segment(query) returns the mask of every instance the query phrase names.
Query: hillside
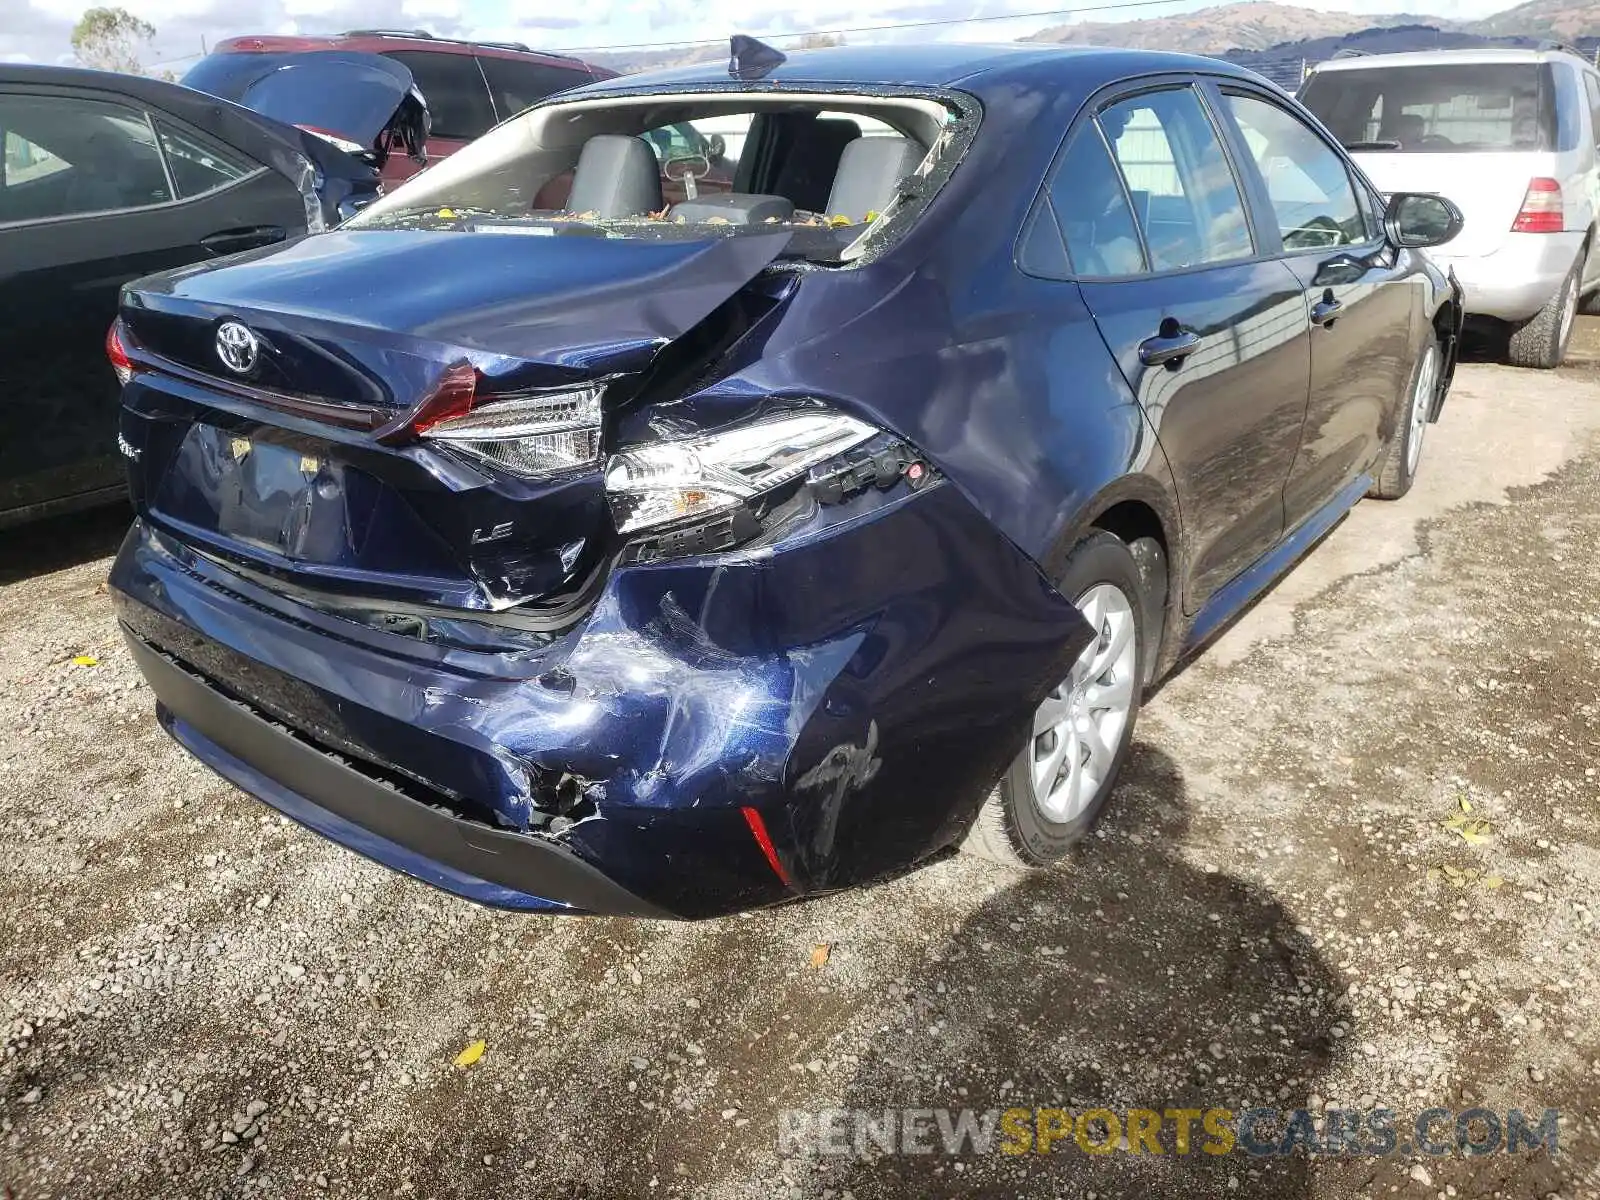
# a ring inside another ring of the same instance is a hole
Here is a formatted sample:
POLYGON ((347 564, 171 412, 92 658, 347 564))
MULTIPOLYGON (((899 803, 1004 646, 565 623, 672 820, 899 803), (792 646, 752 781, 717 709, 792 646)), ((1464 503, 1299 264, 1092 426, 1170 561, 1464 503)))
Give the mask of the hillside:
MULTIPOLYGON (((1117 22, 1084 22, 1048 27, 1026 40, 1088 45, 1113 45, 1147 49, 1216 54, 1233 49, 1262 50, 1287 42, 1342 36, 1370 28, 1423 23, 1443 29, 1459 28, 1459 24, 1439 18, 1413 15, 1378 16, 1316 10, 1261 0, 1249 0, 1172 16, 1117 22)), ((1531 5, 1554 4, 1557 0, 1532 0, 1531 5)))
POLYGON ((1550 38, 1571 42, 1579 39, 1600 36, 1600 5, 1579 0, 1528 0, 1528 2, 1465 26, 1473 32, 1491 35, 1520 35, 1550 38))

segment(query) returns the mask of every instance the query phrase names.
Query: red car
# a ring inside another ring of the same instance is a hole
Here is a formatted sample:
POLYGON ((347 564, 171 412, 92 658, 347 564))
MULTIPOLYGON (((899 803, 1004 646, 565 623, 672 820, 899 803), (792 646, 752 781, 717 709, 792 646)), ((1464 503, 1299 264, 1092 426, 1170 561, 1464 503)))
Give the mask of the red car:
MULTIPOLYGON (((551 94, 617 75, 614 71, 564 55, 535 51, 520 43, 474 43, 434 37, 424 30, 358 30, 331 37, 273 36, 239 36, 218 43, 211 55, 282 53, 324 50, 356 51, 382 55, 408 68, 432 115, 426 150, 429 161, 446 157, 499 122, 551 94)), ((381 174, 393 183, 419 171, 421 165, 404 154, 390 155, 381 174)))

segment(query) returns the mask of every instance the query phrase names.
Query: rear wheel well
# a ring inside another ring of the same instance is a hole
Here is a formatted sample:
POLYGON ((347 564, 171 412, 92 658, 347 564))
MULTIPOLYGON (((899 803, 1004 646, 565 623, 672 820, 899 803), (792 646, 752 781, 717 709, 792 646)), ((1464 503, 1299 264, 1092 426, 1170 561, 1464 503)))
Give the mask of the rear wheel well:
POLYGON ((1125 500, 1111 506, 1094 519, 1093 527, 1116 536, 1133 551, 1143 588, 1142 605, 1145 617, 1146 653, 1145 682, 1152 682, 1164 661, 1163 644, 1171 598, 1170 549, 1166 532, 1156 511, 1140 500, 1125 500))

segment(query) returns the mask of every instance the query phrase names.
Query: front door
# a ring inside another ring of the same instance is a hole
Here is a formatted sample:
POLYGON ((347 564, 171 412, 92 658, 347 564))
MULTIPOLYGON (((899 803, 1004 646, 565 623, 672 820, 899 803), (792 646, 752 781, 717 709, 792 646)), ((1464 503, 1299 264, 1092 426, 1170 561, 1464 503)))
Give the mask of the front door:
POLYGON ((1219 106, 1232 120, 1241 144, 1239 157, 1253 164, 1258 210, 1274 223, 1286 263, 1302 284, 1312 328, 1311 382, 1304 434, 1284 491, 1285 521, 1292 529, 1375 462, 1396 418, 1401 417, 1415 359, 1416 323, 1423 308, 1425 279, 1407 267, 1384 239, 1370 203, 1362 204, 1344 158, 1299 116, 1258 90, 1228 86, 1219 89, 1219 106))

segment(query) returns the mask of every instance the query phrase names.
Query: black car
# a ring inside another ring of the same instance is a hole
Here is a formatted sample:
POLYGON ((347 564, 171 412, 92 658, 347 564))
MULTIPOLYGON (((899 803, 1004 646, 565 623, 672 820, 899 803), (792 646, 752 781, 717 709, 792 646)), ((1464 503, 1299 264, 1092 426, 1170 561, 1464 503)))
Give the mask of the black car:
POLYGON ((117 382, 100 354, 123 284, 142 275, 288 240, 327 228, 380 194, 379 171, 391 147, 402 144, 419 155, 427 117, 406 68, 371 55, 325 54, 281 63, 273 78, 254 80, 238 97, 248 108, 187 87, 130 75, 19 65, 0 66, 0 395, 0 527, 117 498, 125 493, 123 462, 116 445, 117 382))

